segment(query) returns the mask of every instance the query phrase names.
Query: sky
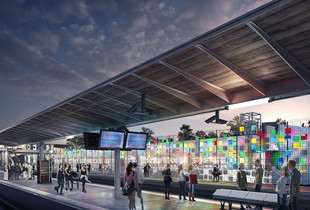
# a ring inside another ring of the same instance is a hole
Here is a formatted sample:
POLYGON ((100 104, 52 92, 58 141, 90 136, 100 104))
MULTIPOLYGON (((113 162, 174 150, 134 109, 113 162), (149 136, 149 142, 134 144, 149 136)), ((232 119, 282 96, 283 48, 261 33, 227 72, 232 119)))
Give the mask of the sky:
MULTIPOLYGON (((55 0, 51 1, 43 0, 38 1, 18 0, 1 0, 0 6, 0 130, 23 120, 66 99, 108 79, 205 32, 268 2, 268 0, 199 0, 183 1, 179 0, 161 1, 154 0, 146 1, 137 0, 119 1, 106 0, 102 1, 88 0, 55 0)), ((165 125, 171 125, 171 133, 176 133, 182 121, 186 121, 196 129, 206 127, 201 122, 207 115, 190 117, 169 122, 150 124, 158 134, 164 132, 160 129, 165 125)), ((273 106, 264 106, 256 108, 270 117, 270 113, 275 112, 277 108, 273 106)), ((228 118, 236 114, 226 110, 223 114, 228 118)), ((292 109, 297 112, 302 109, 292 109)), ((282 115, 288 110, 283 110, 282 115)), ((304 107, 302 101, 300 105, 304 107)))

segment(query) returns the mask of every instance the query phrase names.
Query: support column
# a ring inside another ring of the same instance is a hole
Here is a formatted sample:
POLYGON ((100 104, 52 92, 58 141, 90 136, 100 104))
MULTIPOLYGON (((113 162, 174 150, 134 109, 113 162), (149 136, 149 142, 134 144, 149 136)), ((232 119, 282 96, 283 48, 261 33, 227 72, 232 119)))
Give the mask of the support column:
POLYGON ((115 149, 114 152, 115 163, 114 178, 114 197, 116 198, 120 198, 120 188, 121 172, 121 166, 120 153, 120 149, 115 149))
POLYGON ((43 161, 44 159, 44 144, 41 140, 39 147, 40 145, 40 159, 38 160, 43 161))
POLYGON ((4 146, 5 151, 4 154, 4 163, 2 164, 6 163, 9 164, 8 155, 7 146, 4 146))

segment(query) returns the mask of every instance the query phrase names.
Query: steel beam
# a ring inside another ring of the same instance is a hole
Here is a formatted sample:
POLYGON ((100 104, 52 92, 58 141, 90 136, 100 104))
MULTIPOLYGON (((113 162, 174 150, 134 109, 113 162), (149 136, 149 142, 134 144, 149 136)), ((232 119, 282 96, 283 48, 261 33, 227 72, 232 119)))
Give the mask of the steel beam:
POLYGON ((99 95, 107 98, 122 104, 128 107, 132 107, 135 103, 134 102, 130 102, 130 101, 119 98, 105 93, 101 93, 96 91, 92 91, 95 93, 99 95))
POLYGON ((227 68, 233 72, 241 78, 256 90, 261 94, 265 96, 267 91, 266 87, 267 88, 266 84, 255 77, 251 75, 239 67, 233 64, 229 61, 217 54, 205 47, 199 44, 195 45, 195 47, 199 49, 203 52, 207 54, 223 65, 227 68))
POLYGON ((138 75, 134 73, 132 75, 152 85, 182 100, 185 102, 190 104, 198 108, 202 108, 203 102, 203 101, 189 94, 184 92, 168 86, 155 81, 139 75, 138 75))
POLYGON ((178 68, 163 61, 160 61, 159 63, 176 72, 177 73, 190 80, 201 87, 217 96, 225 101, 229 103, 230 102, 229 97, 229 93, 225 90, 220 87, 219 87, 200 78, 196 76, 178 68))
POLYGON ((81 107, 77 105, 71 103, 67 103, 73 106, 89 112, 91 112, 95 114, 101 114, 99 115, 110 119, 117 122, 126 124, 127 122, 127 120, 123 118, 119 118, 118 116, 117 120, 112 114, 101 111, 86 107, 81 107))
MULTIPOLYGON (((157 98, 153 96, 147 95, 146 100, 147 101, 154 104, 166 109, 173 112, 174 113, 178 113, 178 109, 177 105, 174 104, 161 99, 157 98)), ((125 91, 129 93, 138 97, 142 97, 141 96, 142 93, 135 90, 130 89, 126 87, 113 83, 110 85, 113 85, 115 87, 125 91)))
POLYGON ((56 108, 59 109, 72 114, 72 115, 76 115, 81 117, 85 119, 88 119, 90 123, 91 121, 96 122, 98 123, 93 123, 101 126, 103 126, 106 124, 104 123, 103 122, 88 116, 78 113, 77 113, 66 108, 60 107, 56 108))
POLYGON ((95 101, 83 98, 78 98, 81 100, 85 101, 94 105, 99 106, 103 108, 113 112, 133 119, 138 121, 142 121, 142 118, 131 115, 126 112, 126 110, 123 110, 119 108, 115 107, 105 104, 100 103, 95 101))
POLYGON ((283 47, 277 42, 273 39, 264 31, 252 21, 250 21, 245 24, 249 27, 263 39, 274 51, 274 52, 278 54, 285 63, 302 79, 306 84, 310 86, 310 70, 300 62, 291 54, 283 47))

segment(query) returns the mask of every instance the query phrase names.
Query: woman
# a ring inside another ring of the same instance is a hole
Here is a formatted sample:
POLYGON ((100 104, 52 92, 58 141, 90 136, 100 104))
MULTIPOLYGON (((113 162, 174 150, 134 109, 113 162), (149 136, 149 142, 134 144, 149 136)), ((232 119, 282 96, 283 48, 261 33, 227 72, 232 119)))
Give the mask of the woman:
POLYGON ((193 166, 191 165, 188 166, 189 182, 189 191, 188 193, 189 201, 193 201, 194 203, 195 199, 194 200, 195 193, 195 186, 198 182, 197 181, 197 175, 193 170, 193 166))
POLYGON ((32 175, 33 171, 32 173, 32 167, 30 163, 28 165, 27 163, 27 168, 28 178, 27 176, 28 180, 31 180, 32 175))
MULTIPOLYGON (((280 170, 281 171, 277 170, 274 166, 271 167, 272 171, 273 171, 280 176, 279 180, 277 182, 276 189, 275 187, 275 192, 277 192, 278 196, 279 205, 279 209, 287 209, 286 202, 287 197, 287 193, 285 189, 286 188, 286 184, 288 180, 289 173, 288 168, 288 166, 284 165, 283 165, 280 170)), ((267 165, 271 166, 270 162, 269 164, 268 162, 267 165)))
POLYGON ((26 180, 28 176, 27 171, 27 166, 26 162, 24 162, 22 168, 22 175, 24 180, 26 180))
POLYGON ((164 176, 163 178, 164 182, 164 186, 165 198, 166 199, 170 200, 170 183, 172 182, 172 178, 170 169, 170 165, 168 164, 166 164, 163 169, 162 174, 164 176))
POLYGON ((57 171, 56 177, 58 181, 58 186, 55 186, 54 190, 58 193, 57 194, 59 193, 59 188, 61 188, 60 193, 60 195, 63 195, 62 191, 64 186, 64 173, 63 164, 61 163, 60 162, 59 167, 57 171))
POLYGON ((82 187, 82 192, 86 193, 85 187, 85 183, 88 182, 89 182, 88 179, 88 170, 86 168, 85 164, 83 164, 81 169, 79 173, 79 178, 82 182, 83 188, 82 187))
POLYGON ((178 167, 178 176, 179 192, 179 200, 181 200, 182 199, 181 196, 183 195, 183 200, 187 200, 186 197, 185 187, 186 185, 186 177, 188 177, 188 175, 184 169, 183 171, 183 167, 184 166, 180 165, 178 167))
MULTIPOLYGON (((126 171, 124 178, 124 183, 128 185, 129 185, 133 182, 136 190, 137 189, 138 189, 138 184, 137 175, 133 170, 133 165, 131 162, 127 164, 126 171)), ((129 205, 129 210, 133 210, 135 207, 135 192, 137 191, 135 190, 128 195, 129 205)))
MULTIPOLYGON (((245 191, 247 191, 248 186, 246 174, 244 170, 244 164, 240 163, 239 166, 239 170, 237 174, 237 180, 238 190, 245 191)), ((242 209, 246 209, 243 206, 242 202, 240 202, 241 208, 242 209)), ((247 207, 249 208, 248 204, 247 207)))
MULTIPOLYGON (((71 180, 71 165, 69 164, 67 164, 67 167, 65 169, 65 181, 66 191, 68 191, 69 185, 69 180, 71 180)), ((73 180, 71 183, 71 186, 70 191, 72 191, 72 184, 73 180)))
POLYGON ((8 174, 9 174, 8 170, 8 166, 6 162, 5 161, 4 168, 4 180, 8 180, 8 174))

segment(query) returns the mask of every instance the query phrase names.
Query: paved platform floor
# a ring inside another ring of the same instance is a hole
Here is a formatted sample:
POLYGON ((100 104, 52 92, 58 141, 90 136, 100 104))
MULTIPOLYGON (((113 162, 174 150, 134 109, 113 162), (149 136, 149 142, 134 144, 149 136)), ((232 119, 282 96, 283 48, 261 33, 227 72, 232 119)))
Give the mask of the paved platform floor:
MULTIPOLYGON (((81 192, 81 186, 79 190, 76 189, 76 183, 73 191, 63 191, 64 195, 58 195, 54 190, 54 186, 57 184, 55 179, 52 184, 38 184, 33 180, 12 180, 10 181, 0 181, 5 182, 13 187, 17 187, 30 192, 34 193, 40 196, 48 197, 50 199, 56 199, 63 203, 66 203, 75 207, 83 209, 128 209, 128 201, 127 197, 122 196, 118 199, 113 198, 113 187, 109 186, 93 184, 86 184, 87 194, 81 192)), ((174 210, 190 209, 192 210, 201 209, 218 210, 220 207, 219 202, 211 200, 200 199, 196 199, 196 202, 191 202, 187 201, 179 200, 177 196, 172 195, 170 200, 165 200, 163 194, 146 191, 143 192, 144 202, 144 209, 161 210, 169 209, 174 210)), ((142 209, 138 198, 136 198, 136 205, 137 209, 142 209)), ((234 208, 238 209, 240 205, 235 205, 234 208)))

